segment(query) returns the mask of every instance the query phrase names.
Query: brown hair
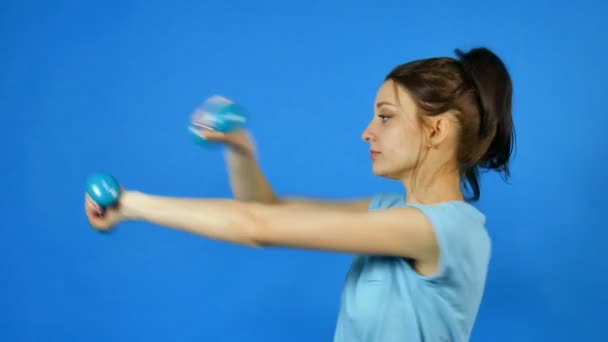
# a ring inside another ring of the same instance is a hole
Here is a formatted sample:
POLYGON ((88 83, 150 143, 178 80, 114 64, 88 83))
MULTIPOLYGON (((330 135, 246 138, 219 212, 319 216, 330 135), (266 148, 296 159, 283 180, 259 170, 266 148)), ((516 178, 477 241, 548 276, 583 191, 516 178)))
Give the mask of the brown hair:
POLYGON ((457 58, 441 57, 422 59, 399 65, 387 75, 386 80, 392 80, 402 86, 412 95, 418 106, 420 115, 433 116, 450 111, 454 112, 461 126, 457 151, 457 157, 464 186, 472 191, 471 201, 479 200, 480 194, 479 173, 481 169, 496 170, 506 179, 510 176, 509 163, 515 140, 515 134, 512 118, 512 82, 506 67, 499 57, 487 48, 475 48, 466 53, 459 50, 455 51, 457 58))

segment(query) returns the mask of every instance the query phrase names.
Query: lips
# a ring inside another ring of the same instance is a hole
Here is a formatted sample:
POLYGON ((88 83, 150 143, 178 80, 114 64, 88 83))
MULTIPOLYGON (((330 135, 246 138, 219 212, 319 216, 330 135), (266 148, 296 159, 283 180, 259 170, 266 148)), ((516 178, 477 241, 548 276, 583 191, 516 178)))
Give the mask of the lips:
POLYGON ((370 150, 370 155, 371 159, 375 159, 377 157, 382 153, 379 152, 374 150, 370 150))

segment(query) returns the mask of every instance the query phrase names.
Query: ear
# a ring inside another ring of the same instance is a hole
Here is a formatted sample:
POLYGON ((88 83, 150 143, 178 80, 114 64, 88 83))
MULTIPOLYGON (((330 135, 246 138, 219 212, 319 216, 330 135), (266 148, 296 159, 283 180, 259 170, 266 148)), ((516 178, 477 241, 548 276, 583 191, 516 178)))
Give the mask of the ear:
POLYGON ((430 118, 429 134, 428 138, 429 143, 431 147, 435 147, 445 142, 450 133, 454 128, 454 122, 450 113, 446 113, 444 114, 438 115, 430 118))

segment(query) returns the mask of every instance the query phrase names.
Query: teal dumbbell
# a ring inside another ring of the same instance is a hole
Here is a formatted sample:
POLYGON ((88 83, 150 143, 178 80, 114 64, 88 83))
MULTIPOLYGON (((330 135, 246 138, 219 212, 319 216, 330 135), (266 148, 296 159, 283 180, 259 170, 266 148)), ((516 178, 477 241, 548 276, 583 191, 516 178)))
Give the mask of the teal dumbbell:
POLYGON ((204 103, 195 110, 191 117, 190 123, 188 128, 191 136, 195 143, 204 146, 209 146, 211 142, 208 141, 198 134, 200 131, 205 129, 227 133, 240 129, 246 125, 247 116, 244 108, 236 103, 222 96, 214 95, 206 100, 204 103))
POLYGON ((104 173, 94 173, 89 176, 86 183, 86 191, 93 201, 104 209, 110 207, 115 206, 117 203, 121 193, 121 188, 119 182, 111 175, 104 173))

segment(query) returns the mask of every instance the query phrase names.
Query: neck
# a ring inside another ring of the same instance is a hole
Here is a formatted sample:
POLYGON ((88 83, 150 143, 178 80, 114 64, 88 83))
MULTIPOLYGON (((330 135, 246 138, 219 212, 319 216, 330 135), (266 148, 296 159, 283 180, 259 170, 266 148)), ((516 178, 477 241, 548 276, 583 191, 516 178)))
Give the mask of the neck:
POLYGON ((418 172, 404 177, 402 181, 406 189, 406 203, 433 204, 450 201, 462 201, 464 198, 460 184, 460 177, 457 171, 445 172, 437 171, 437 173, 427 172, 420 170, 418 172))

